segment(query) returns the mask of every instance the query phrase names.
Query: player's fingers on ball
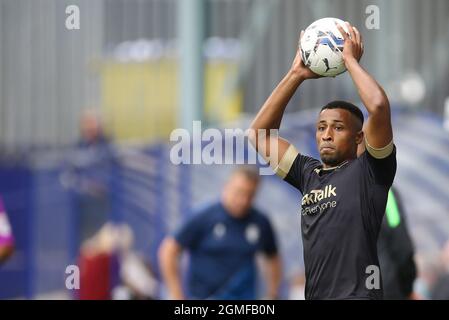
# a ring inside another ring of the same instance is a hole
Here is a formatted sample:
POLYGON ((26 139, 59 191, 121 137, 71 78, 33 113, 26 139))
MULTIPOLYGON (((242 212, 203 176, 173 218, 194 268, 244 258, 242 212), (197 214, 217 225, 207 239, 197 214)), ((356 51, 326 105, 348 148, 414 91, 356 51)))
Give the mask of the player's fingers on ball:
POLYGON ((348 37, 347 33, 346 33, 341 25, 337 24, 337 28, 340 32, 341 33, 344 40, 346 40, 348 37))
POLYGON ((354 30, 352 26, 349 22, 345 21, 347 22, 345 22, 347 27, 348 28, 351 40, 355 41, 356 40, 356 36, 354 30))
POLYGON ((359 58, 361 55, 361 44, 362 43, 358 42, 357 37, 357 33, 358 32, 354 31, 354 36, 355 38, 353 39, 354 47, 356 54, 357 57, 359 58))
POLYGON ((357 44, 361 46, 362 42, 361 39, 361 35, 357 28, 354 26, 353 28, 355 35, 357 44))
POLYGON ((347 38, 347 34, 346 33, 342 27, 341 25, 337 24, 336 25, 337 29, 339 30, 343 38, 345 39, 347 38))

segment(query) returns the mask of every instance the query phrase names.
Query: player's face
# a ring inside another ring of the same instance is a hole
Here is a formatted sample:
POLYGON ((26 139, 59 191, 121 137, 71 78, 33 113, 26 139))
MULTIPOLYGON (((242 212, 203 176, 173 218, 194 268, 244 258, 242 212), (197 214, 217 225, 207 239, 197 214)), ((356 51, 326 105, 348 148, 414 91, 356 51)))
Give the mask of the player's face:
POLYGON ((248 178, 244 174, 235 173, 230 179, 227 183, 223 195, 223 203, 231 215, 232 215, 238 218, 246 215, 252 204, 255 195, 257 190, 258 183, 248 178))
POLYGON ((97 118, 91 115, 86 115, 82 118, 81 123, 81 133, 84 139, 88 141, 91 141, 97 139, 100 134, 101 129, 99 121, 97 118))
POLYGON ((361 142, 362 132, 357 129, 357 121, 353 115, 348 111, 344 109, 325 109, 320 113, 318 121, 316 125, 316 140, 321 159, 326 167, 331 167, 336 166, 347 160, 354 159, 357 154, 357 145, 361 142))

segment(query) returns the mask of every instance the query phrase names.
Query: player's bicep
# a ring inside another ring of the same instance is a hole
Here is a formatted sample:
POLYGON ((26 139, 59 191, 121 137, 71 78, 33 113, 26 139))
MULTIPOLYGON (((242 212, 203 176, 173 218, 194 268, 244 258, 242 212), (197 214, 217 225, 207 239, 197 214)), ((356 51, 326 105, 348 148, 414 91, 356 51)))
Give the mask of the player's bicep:
POLYGON ((374 157, 379 159, 387 157, 392 152, 393 148, 393 135, 391 121, 390 109, 388 105, 381 107, 379 107, 377 111, 370 114, 364 127, 365 140, 366 146, 367 151, 374 157))
POLYGON ((291 143, 285 139, 284 139, 277 134, 277 130, 258 130, 257 133, 253 130, 248 130, 247 133, 250 142, 259 154, 269 163, 272 168, 275 168, 280 162, 289 148, 291 143))
POLYGON ((161 254, 163 254, 171 256, 178 256, 182 253, 183 249, 183 246, 178 242, 176 238, 172 236, 169 236, 163 240, 161 247, 161 254))
POLYGON ((265 225, 263 227, 263 232, 264 238, 263 236, 262 250, 266 256, 272 256, 277 254, 278 252, 278 248, 277 243, 272 225, 269 221, 266 221, 265 225))
POLYGON ((278 138, 279 149, 279 153, 277 156, 277 162, 270 162, 270 165, 273 169, 276 174, 283 179, 287 176, 296 158, 299 153, 295 146, 291 144, 286 140, 282 138, 278 138))
POLYGON ((198 214, 192 218, 191 218, 174 233, 173 237, 179 245, 183 248, 187 248, 191 249, 197 246, 200 240, 202 232, 202 227, 203 225, 200 220, 200 215, 198 214))

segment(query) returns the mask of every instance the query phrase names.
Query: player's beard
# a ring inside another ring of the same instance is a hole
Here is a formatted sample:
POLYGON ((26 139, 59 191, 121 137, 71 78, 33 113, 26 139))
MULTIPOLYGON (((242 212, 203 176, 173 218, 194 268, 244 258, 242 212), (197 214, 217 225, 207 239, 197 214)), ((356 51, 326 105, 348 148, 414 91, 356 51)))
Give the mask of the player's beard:
POLYGON ((327 165, 325 166, 333 167, 337 166, 345 160, 342 160, 340 156, 337 152, 336 152, 335 152, 331 154, 328 153, 320 154, 321 161, 325 164, 327 165))

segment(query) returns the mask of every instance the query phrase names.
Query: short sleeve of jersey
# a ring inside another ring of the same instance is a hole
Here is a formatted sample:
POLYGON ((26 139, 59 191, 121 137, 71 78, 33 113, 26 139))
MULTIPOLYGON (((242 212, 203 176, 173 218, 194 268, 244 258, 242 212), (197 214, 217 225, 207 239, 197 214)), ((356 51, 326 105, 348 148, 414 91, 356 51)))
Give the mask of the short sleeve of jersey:
POLYGON ((362 165, 367 175, 368 180, 374 184, 391 187, 396 173, 397 164, 396 159, 396 147, 394 146, 393 150, 390 155, 384 158, 380 159, 373 157, 370 153, 366 151, 360 156, 360 160, 362 161, 362 165))
POLYGON ((274 233, 274 231, 270 222, 265 216, 262 222, 262 236, 261 251, 268 256, 272 256, 276 254, 277 254, 278 250, 276 241, 274 233))
POLYGON ((302 192, 308 177, 312 174, 313 170, 321 165, 320 161, 311 157, 303 155, 299 153, 296 157, 291 167, 284 180, 302 192))
POLYGON ((177 242, 184 248, 193 249, 197 246, 201 238, 204 224, 203 218, 205 214, 199 213, 192 217, 175 232, 174 237, 177 242))

